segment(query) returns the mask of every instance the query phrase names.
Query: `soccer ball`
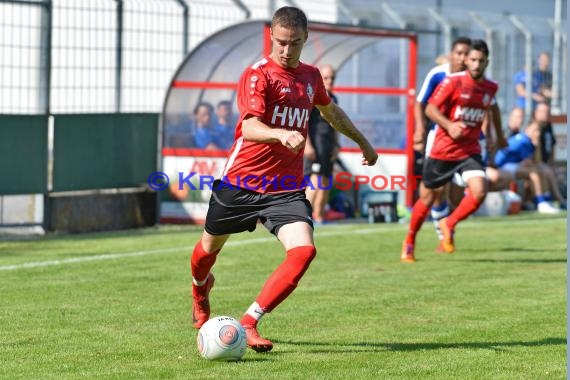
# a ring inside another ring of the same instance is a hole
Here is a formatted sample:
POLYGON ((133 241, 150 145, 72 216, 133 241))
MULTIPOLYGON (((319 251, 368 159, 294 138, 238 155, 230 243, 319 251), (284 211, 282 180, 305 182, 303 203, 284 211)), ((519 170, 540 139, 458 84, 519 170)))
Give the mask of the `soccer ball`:
POLYGON ((234 318, 227 316, 220 316, 209 319, 200 329, 197 338, 197 345, 200 353, 205 359, 212 360, 237 361, 241 359, 245 353, 246 349, 246 336, 245 331, 241 324, 234 318))

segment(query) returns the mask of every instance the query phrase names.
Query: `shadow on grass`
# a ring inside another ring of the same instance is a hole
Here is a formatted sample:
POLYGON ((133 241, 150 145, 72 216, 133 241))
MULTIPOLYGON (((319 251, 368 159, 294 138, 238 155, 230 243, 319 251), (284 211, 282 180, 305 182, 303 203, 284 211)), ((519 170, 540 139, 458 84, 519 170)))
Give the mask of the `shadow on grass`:
POLYGON ((331 348, 326 350, 324 349, 310 350, 310 352, 340 352, 373 351, 385 350, 394 351, 414 351, 429 350, 452 349, 488 349, 502 352, 504 348, 517 346, 526 347, 551 346, 558 345, 566 345, 567 341, 566 338, 546 338, 540 340, 530 341, 492 342, 472 342, 450 343, 406 343, 374 342, 341 343, 327 342, 308 342, 288 340, 273 340, 274 343, 290 344, 296 346, 326 346, 331 348))

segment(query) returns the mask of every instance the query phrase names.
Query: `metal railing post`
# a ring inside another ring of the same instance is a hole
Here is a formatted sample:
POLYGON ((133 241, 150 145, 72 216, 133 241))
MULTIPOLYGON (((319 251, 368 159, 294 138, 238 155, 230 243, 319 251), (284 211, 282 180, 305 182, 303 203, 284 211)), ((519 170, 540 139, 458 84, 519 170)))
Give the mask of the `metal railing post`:
POLYGON ((451 24, 444 19, 438 12, 432 8, 428 8, 428 11, 433 19, 443 28, 444 34, 444 49, 446 55, 451 51, 452 39, 452 29, 451 24))
POLYGON ((487 68, 488 76, 494 78, 493 74, 494 72, 494 65, 493 63, 495 59, 494 52, 493 34, 493 30, 491 26, 485 22, 481 16, 474 12, 469 12, 474 21, 482 28, 485 33, 485 38, 490 54, 490 60, 487 68))
POLYGON ((560 100, 559 93, 561 75, 560 74, 560 68, 561 28, 562 7, 561 0, 556 0, 555 3, 554 22, 553 27, 553 42, 552 65, 552 90, 551 106, 552 111, 560 112, 560 100))
POLYGON ((116 36, 116 40, 115 61, 116 65, 115 72, 115 112, 119 113, 121 112, 122 78, 122 67, 123 45, 122 41, 123 29, 123 0, 115 0, 117 4, 116 5, 116 21, 117 25, 116 36))
POLYGON ((182 49, 183 57, 184 57, 188 54, 189 50, 189 7, 185 0, 174 0, 182 7, 183 27, 182 49))
POLYGON ((247 6, 240 0, 232 0, 235 5, 241 10, 244 12, 245 18, 246 19, 250 19, 251 17, 251 12, 247 6))
MULTIPOLYGON (((406 45, 407 41, 401 38, 400 45, 400 55, 399 53, 400 64, 399 87, 406 87, 406 78, 407 74, 403 68, 408 66, 408 55, 406 49, 406 45)), ((391 7, 386 3, 382 3, 381 8, 390 19, 397 24, 400 29, 405 30, 407 27, 407 23, 400 14, 399 14, 391 7)), ((400 112, 405 109, 407 102, 406 97, 400 97, 400 112)))
POLYGON ((509 18, 513 24, 525 38, 525 72, 526 80, 525 115, 528 120, 532 113, 532 107, 533 79, 532 74, 533 70, 532 59, 532 33, 524 25, 520 19, 513 15, 510 15, 509 18))

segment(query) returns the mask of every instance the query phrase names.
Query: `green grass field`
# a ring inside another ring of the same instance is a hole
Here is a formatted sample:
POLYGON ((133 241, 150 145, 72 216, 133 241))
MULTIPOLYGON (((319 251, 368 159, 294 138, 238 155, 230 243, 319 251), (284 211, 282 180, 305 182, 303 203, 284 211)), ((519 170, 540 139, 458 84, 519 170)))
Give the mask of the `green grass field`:
MULTIPOLYGON (((158 379, 527 379, 566 379, 566 218, 530 214, 512 217, 470 219, 459 226, 456 241, 458 251, 451 256, 432 253, 437 241, 431 223, 426 223, 418 239, 416 264, 400 264, 399 251, 407 226, 378 224, 327 225, 316 229, 318 255, 295 293, 261 322, 260 332, 275 343, 273 352, 261 354, 249 350, 241 363, 210 362, 200 358, 195 344, 196 332, 191 326, 189 255, 201 231, 195 227, 170 227, 122 232, 44 237, 22 240, 0 240, 0 378, 7 379, 158 379)), ((217 281, 211 295, 212 315, 229 315, 239 318, 253 300, 267 277, 283 258, 281 245, 260 226, 256 232, 232 236, 214 268, 217 281)))

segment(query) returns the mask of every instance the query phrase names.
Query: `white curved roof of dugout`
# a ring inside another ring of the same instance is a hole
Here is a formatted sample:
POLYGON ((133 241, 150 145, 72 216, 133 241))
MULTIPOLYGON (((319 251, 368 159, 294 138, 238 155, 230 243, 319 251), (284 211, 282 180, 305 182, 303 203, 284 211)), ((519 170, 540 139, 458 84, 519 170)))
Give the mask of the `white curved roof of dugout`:
MULTIPOLYGON (((227 85, 231 83, 237 83, 243 70, 264 56, 264 28, 269 25, 269 21, 257 20, 235 24, 208 37, 189 53, 175 73, 165 99, 163 111, 165 117, 171 114, 192 112, 193 106, 203 101, 208 101, 214 105, 221 100, 227 99, 234 101, 235 89, 227 85), (198 83, 227 84, 218 86, 206 86, 199 88, 198 83)), ((396 30, 337 25, 335 24, 309 23, 309 37, 303 50, 302 61, 315 65, 329 63, 338 69, 358 51, 378 41, 379 36, 415 36, 415 33, 396 30)))

